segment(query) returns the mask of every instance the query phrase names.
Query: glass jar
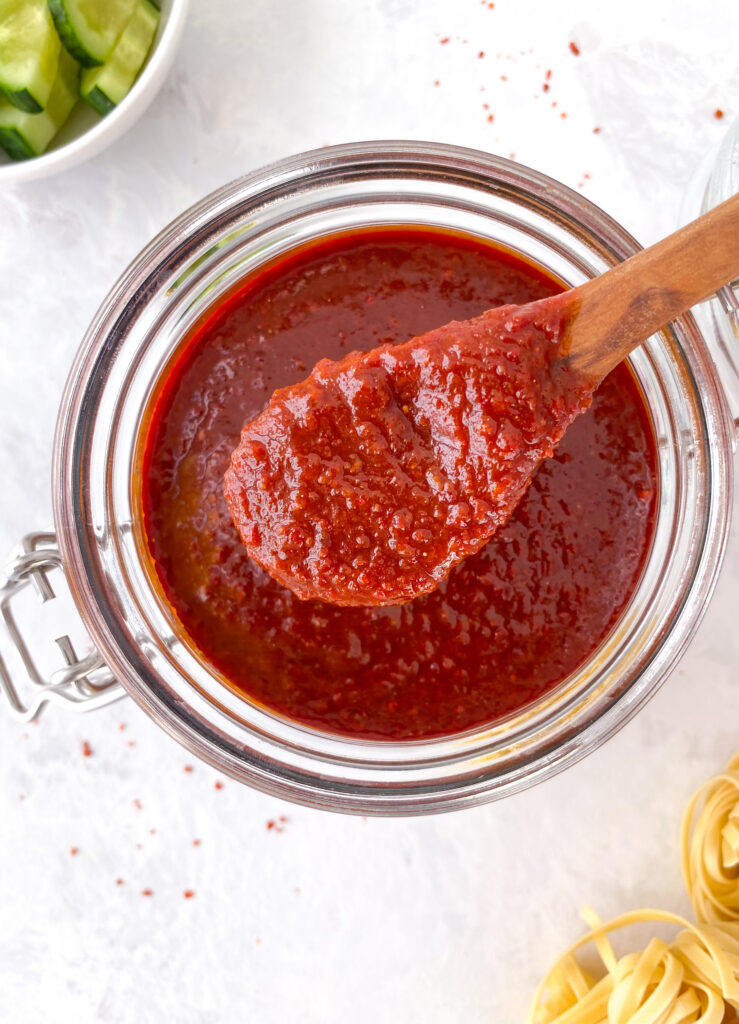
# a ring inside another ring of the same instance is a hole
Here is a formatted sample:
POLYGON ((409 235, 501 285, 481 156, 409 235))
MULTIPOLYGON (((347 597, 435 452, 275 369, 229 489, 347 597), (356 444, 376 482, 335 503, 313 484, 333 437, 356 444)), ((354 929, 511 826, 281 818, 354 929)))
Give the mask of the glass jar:
MULTIPOLYGON (((739 422, 739 279, 718 291, 716 295, 696 308, 696 318, 711 347, 711 353, 717 366, 732 414, 739 422)), ((683 206, 682 219, 686 221, 693 219, 739 192, 739 116, 733 123, 716 151, 709 154, 697 171, 688 188, 683 206)))
POLYGON ((162 232, 126 271, 103 304, 80 346, 62 401, 54 447, 53 494, 56 535, 32 535, 16 558, 0 596, 7 631, 29 677, 34 698, 27 704, 0 661, 0 682, 18 717, 30 717, 47 701, 94 707, 126 693, 187 750, 233 777, 270 793, 317 807, 364 813, 415 814, 468 806, 521 790, 575 763, 629 720, 664 681, 694 633, 714 587, 726 543, 731 498, 733 422, 704 339, 691 316, 683 317, 635 352, 630 361, 651 417, 658 457, 658 508, 654 535, 638 586, 605 640, 575 673, 533 705, 487 727, 442 739, 399 743, 354 740, 307 728, 258 706, 229 688, 183 634, 150 577, 136 505, 140 483, 136 449, 146 405, 188 328, 245 274, 308 240, 369 225, 427 225, 464 232, 505 245, 574 287, 636 252, 638 245, 619 225, 577 193, 533 170, 492 155, 443 145, 394 142, 339 146, 284 160, 226 186, 193 207, 162 232), (47 677, 40 672, 10 610, 19 590, 33 582, 48 599, 54 570, 62 570, 94 650, 79 659, 69 643, 61 648, 67 664, 47 677))

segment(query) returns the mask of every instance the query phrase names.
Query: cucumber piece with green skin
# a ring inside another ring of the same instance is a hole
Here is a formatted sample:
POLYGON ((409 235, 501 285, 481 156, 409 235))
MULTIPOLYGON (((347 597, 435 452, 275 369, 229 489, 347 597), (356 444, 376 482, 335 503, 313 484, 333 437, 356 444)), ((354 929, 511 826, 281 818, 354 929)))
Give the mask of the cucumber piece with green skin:
POLYGON ((62 44, 83 67, 92 67, 102 65, 108 60, 117 41, 130 18, 137 0, 48 0, 48 5, 62 44))
POLYGON ((0 0, 0 90, 15 107, 33 113, 40 113, 46 106, 56 75, 61 45, 45 0, 0 0))
POLYGON ((44 111, 36 114, 21 111, 5 100, 0 100, 0 144, 13 159, 25 159, 42 154, 68 117, 78 99, 79 65, 66 51, 61 51, 59 58, 58 71, 44 111))
POLYGON ((146 59, 154 39, 159 21, 159 11, 150 0, 139 0, 108 61, 101 67, 86 69, 82 72, 80 83, 80 94, 100 115, 105 115, 119 103, 131 89, 146 59))

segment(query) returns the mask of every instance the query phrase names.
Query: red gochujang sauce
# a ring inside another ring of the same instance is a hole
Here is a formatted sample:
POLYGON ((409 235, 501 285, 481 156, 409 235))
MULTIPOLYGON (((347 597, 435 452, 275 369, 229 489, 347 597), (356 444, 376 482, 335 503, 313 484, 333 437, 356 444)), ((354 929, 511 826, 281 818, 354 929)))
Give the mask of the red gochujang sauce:
POLYGON ((553 458, 543 464, 513 515, 484 548, 457 566, 435 591, 398 607, 341 607, 297 598, 250 559, 232 522, 224 495, 224 476, 244 423, 262 411, 275 389, 301 381, 319 359, 404 341, 454 319, 468 319, 497 304, 521 304, 561 291, 560 284, 526 262, 483 241, 431 229, 380 228, 332 237, 302 248, 255 274, 196 327, 168 372, 152 408, 142 453, 142 500, 147 544, 164 594, 183 629, 202 656, 248 698, 295 721, 338 734, 395 741, 443 736, 486 725, 540 698, 575 671, 607 635, 636 586, 651 539, 656 495, 656 455, 648 417, 635 380, 623 364, 602 383, 589 410, 571 425, 553 458))

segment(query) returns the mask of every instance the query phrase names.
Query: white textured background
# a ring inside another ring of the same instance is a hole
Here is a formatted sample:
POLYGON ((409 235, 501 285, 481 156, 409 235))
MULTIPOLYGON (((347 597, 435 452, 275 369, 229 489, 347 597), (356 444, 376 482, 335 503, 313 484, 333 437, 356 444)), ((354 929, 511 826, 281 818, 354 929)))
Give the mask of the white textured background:
MULTIPOLYGON (((521 1020, 535 984, 555 954, 579 933, 578 906, 585 899, 607 916, 643 903, 686 910, 678 868, 675 830, 691 788, 718 769, 739 742, 739 541, 734 538, 715 598, 688 656, 647 709, 604 748, 562 776, 520 796, 478 810, 421 820, 361 820, 283 805, 217 776, 190 758, 127 702, 80 721, 50 711, 37 727, 19 728, 0 713, 0 1023, 155 1022, 281 1024, 513 1024, 521 1020)), ((413 137, 468 145, 514 156, 584 191, 647 243, 673 227, 689 176, 739 111, 739 5, 733 0, 557 0, 424 0, 192 0, 191 17, 171 77, 155 104, 123 139, 86 166, 0 194, 0 555, 25 532, 50 523, 49 477, 52 432, 63 382, 76 345, 104 294, 139 248, 181 209, 231 178, 268 161, 311 147, 366 138, 413 137), (541 90, 547 68, 553 70, 548 94, 541 90)))

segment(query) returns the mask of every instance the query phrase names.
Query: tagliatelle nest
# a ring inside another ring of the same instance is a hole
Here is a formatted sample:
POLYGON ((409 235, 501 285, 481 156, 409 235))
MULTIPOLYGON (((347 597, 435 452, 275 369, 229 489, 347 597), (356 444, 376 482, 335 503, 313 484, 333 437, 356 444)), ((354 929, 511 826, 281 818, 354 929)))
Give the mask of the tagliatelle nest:
POLYGON ((539 986, 525 1024, 728 1024, 739 1020, 739 925, 730 924, 696 925, 677 915, 657 910, 635 910, 603 924, 593 911, 586 909, 582 915, 591 928, 563 954, 539 986), (608 938, 609 933, 628 926, 645 922, 670 923, 682 929, 670 944, 653 937, 644 950, 617 957, 608 938), (603 976, 597 979, 585 972, 574 954, 590 943, 594 944, 605 968, 603 976))
POLYGON ((739 922, 739 754, 735 754, 725 771, 711 779, 699 789, 688 804, 683 818, 681 843, 683 876, 697 919, 704 922, 739 922))
POLYGON ((739 1021, 739 753, 732 758, 725 771, 706 782, 692 797, 682 818, 681 855, 684 880, 699 925, 672 913, 656 910, 635 910, 603 923, 591 909, 582 912, 590 931, 574 943, 559 959, 538 988, 525 1024, 732 1024, 739 1021), (643 950, 617 957, 607 935, 630 925, 648 923, 672 924, 682 929, 670 944, 654 937, 643 950), (574 954, 590 944, 595 946, 605 969, 596 979, 584 970, 574 954))

